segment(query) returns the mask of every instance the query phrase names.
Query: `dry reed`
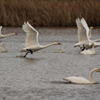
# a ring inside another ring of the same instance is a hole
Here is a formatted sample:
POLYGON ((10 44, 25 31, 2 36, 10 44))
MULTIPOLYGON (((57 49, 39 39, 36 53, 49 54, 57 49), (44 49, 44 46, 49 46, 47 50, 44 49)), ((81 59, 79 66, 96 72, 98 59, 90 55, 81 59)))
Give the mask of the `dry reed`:
POLYGON ((100 1, 98 0, 0 0, 0 25, 7 26, 20 26, 25 22, 23 21, 28 21, 34 26, 52 27, 56 26, 57 27, 61 26, 63 27, 68 26, 66 27, 71 27, 76 26, 75 19, 79 17, 80 18, 84 17, 89 25, 94 26, 100 26, 100 1))

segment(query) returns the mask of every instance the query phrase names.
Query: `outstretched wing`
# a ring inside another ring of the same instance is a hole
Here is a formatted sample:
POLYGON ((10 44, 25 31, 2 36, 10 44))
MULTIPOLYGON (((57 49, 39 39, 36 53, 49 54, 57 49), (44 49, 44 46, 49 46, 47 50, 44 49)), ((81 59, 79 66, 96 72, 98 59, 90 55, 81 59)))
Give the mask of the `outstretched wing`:
POLYGON ((87 37, 89 37, 89 28, 84 18, 83 19, 82 17, 81 22, 83 26, 86 30, 87 37))
POLYGON ((35 45, 39 45, 38 40, 38 34, 39 34, 28 22, 26 23, 25 21, 22 27, 22 29, 28 34, 26 34, 25 47, 27 47, 35 45))
POLYGON ((78 18, 77 17, 76 22, 78 29, 78 41, 80 42, 84 42, 88 41, 88 36, 87 38, 86 30, 83 26, 80 19, 78 18))
POLYGON ((2 26, 0 26, 0 34, 1 36, 1 32, 2 26))

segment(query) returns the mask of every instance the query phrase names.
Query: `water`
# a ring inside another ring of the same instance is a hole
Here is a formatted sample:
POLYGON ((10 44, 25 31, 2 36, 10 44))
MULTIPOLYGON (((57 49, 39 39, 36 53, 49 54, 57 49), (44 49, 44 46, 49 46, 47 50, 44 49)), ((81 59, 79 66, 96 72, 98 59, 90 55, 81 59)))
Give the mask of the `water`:
MULTIPOLYGON (((79 54, 80 50, 79 48, 74 48, 73 45, 78 42, 77 41, 77 29, 75 28, 36 28, 39 32, 39 43, 43 45, 51 43, 56 41, 61 43, 61 45, 55 45, 44 49, 34 53, 32 55, 30 54, 27 55, 27 58, 23 58, 24 53, 18 52, 23 48, 23 44, 25 41, 25 35, 24 31, 20 28, 3 28, 1 32, 7 34, 11 32, 14 32, 18 34, 17 36, 13 36, 2 39, 2 43, 7 43, 8 47, 8 52, 4 53, 0 52, 0 100, 100 100, 100 84, 88 85, 69 84, 65 81, 62 79, 71 76, 81 76, 86 78, 89 79, 89 74, 90 70, 96 67, 100 67, 100 47, 96 48, 96 54, 94 55, 83 55, 79 54)), ((99 38, 100 36, 100 29, 94 29, 93 31, 92 29, 92 34, 93 40, 99 38)), ((95 80, 95 81, 100 82, 100 73, 98 73, 94 72, 93 76, 95 80)))

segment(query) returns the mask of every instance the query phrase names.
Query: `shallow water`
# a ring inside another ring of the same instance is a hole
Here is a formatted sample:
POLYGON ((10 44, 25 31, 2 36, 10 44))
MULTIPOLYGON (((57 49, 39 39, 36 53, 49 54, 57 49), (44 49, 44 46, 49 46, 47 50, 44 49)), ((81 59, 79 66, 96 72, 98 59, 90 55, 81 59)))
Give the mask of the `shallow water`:
MULTIPOLYGON (((83 85, 71 84, 65 83, 67 82, 62 79, 71 76, 81 76, 86 78, 89 79, 89 74, 90 70, 96 67, 100 67, 100 47, 99 47, 95 49, 96 53, 95 55, 83 55, 79 54, 80 50, 79 48, 74 48, 73 45, 78 42, 77 41, 77 29, 75 28, 36 28, 39 32, 39 41, 42 45, 54 42, 56 41, 61 43, 61 45, 55 45, 39 51, 34 53, 33 54, 33 55, 29 54, 28 53, 27 58, 23 58, 24 53, 19 52, 23 47, 23 43, 25 42, 25 38, 26 34, 24 32, 21 28, 3 28, 2 31, 3 34, 8 34, 6 33, 14 32, 18 34, 17 36, 13 36, 2 39, 2 43, 7 43, 8 47, 8 52, 4 53, 0 52, 0 100, 100 100, 100 84, 88 85, 83 85)), ((93 28, 92 33, 93 40, 99 38, 100 36, 100 29, 94 29, 93 28)), ((96 73, 92 74, 95 79, 95 81, 100 82, 100 73, 96 73)))

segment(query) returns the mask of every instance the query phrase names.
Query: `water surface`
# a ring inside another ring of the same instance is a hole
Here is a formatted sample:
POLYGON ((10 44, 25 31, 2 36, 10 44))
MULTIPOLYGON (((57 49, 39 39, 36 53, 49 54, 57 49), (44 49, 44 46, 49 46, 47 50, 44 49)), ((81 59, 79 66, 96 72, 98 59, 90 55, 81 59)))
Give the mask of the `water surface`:
MULTIPOLYGON (((94 55, 83 55, 79 54, 80 50, 79 48, 74 48, 73 45, 78 42, 77 41, 77 29, 75 28, 36 28, 39 32, 39 41, 41 45, 43 45, 51 43, 56 41, 61 43, 61 45, 55 45, 44 49, 37 52, 33 53, 33 55, 29 54, 28 53, 27 58, 23 58, 24 53, 18 52, 23 48, 23 44, 25 41, 25 37, 26 35, 24 31, 20 28, 3 28, 2 31, 3 34, 7 34, 11 32, 15 32, 19 35, 13 36, 2 39, 2 42, 8 44, 8 52, 4 53, 0 52, 0 100, 100 100, 100 84, 90 85, 85 85, 67 84, 66 81, 63 81, 63 77, 64 78, 71 76, 81 76, 86 78, 89 79, 89 74, 90 70, 96 67, 100 67, 100 47, 96 48, 96 54, 94 55)), ((100 38, 100 29, 93 29, 92 32, 92 38, 93 40, 99 38, 100 38)), ((96 81, 100 82, 100 73, 96 73, 92 74, 96 81)))

